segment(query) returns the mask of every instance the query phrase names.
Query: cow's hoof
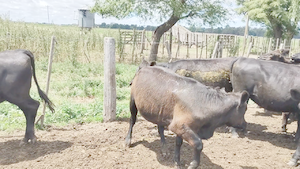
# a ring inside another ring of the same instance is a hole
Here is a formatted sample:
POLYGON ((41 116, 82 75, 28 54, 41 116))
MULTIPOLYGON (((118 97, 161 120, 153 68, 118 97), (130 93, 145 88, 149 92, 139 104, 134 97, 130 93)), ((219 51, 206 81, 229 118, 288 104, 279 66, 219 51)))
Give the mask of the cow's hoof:
POLYGON ((196 161, 192 161, 189 166, 188 169, 195 169, 199 166, 197 162, 196 161))
POLYGON ((299 161, 295 159, 291 159, 287 164, 292 167, 296 167, 297 165, 297 161, 299 161))
POLYGON ((239 134, 235 132, 233 133, 232 133, 231 137, 234 138, 239 138, 239 134))
POLYGON ((131 145, 131 139, 126 139, 125 142, 124 146, 125 144, 125 147, 130 147, 131 145))

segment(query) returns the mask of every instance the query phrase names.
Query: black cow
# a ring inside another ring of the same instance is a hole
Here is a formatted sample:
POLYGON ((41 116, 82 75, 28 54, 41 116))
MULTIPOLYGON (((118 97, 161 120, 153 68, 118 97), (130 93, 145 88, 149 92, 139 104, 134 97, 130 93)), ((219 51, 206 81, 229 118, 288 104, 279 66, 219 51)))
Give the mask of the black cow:
POLYGON ((149 121, 158 125, 163 150, 165 145, 164 130, 164 126, 167 126, 170 130, 176 134, 175 161, 176 165, 180 166, 180 148, 184 138, 194 149, 194 159, 190 164, 189 169, 197 168, 200 162, 200 154, 203 148, 202 139, 207 139, 213 136, 214 130, 218 127, 222 125, 234 126, 242 128, 246 128, 246 123, 244 119, 244 114, 246 110, 246 102, 249 96, 247 92, 237 93, 227 93, 221 90, 217 90, 206 86, 191 78, 187 78, 176 74, 168 69, 156 66, 147 66, 140 69, 136 74, 132 82, 131 89, 130 108, 131 114, 130 127, 125 142, 128 147, 131 144, 132 130, 136 120, 138 110, 144 118, 149 121))
MULTIPOLYGON (((260 106, 268 110, 279 112, 291 112, 299 114, 300 112, 300 76, 299 78, 300 67, 294 65, 271 61, 260 60, 248 58, 239 58, 232 64, 232 72, 231 79, 233 87, 234 92, 237 92, 246 90, 250 95, 250 99, 251 99, 260 106)), ((299 129, 299 117, 298 119, 298 126, 295 138, 297 142, 297 149, 292 158, 289 164, 295 166, 300 158, 300 145, 299 138, 300 134, 299 129)))
POLYGON ((23 112, 26 118, 26 130, 24 139, 22 141, 27 143, 30 139, 32 143, 36 142, 36 137, 34 133, 34 123, 38 108, 40 103, 37 101, 32 99, 29 94, 31 86, 32 74, 38 90, 38 92, 40 97, 45 101, 52 112, 54 112, 53 105, 47 96, 40 88, 38 84, 35 72, 34 56, 30 51, 26 50, 10 50, 6 51, 0 52, 0 102, 7 101, 18 106, 23 112))
POLYGON ((300 53, 295 53, 297 54, 294 54, 291 58, 294 63, 300 63, 300 53))

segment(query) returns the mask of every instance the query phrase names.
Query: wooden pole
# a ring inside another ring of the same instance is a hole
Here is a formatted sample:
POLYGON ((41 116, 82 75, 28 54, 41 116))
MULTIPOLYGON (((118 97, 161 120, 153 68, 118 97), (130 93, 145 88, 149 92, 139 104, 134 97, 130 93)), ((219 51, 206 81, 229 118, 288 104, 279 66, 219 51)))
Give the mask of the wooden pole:
POLYGON ((170 48, 169 42, 167 41, 165 41, 165 45, 167 50, 168 56, 168 57, 169 62, 172 58, 170 48))
POLYGON ((243 52, 242 56, 244 56, 244 54, 246 47, 248 36, 248 31, 249 21, 249 17, 247 13, 246 15, 246 23, 244 35, 244 41, 243 52))
POLYGON ((213 53, 211 58, 216 58, 219 46, 219 42, 217 40, 215 47, 213 51, 213 53))
POLYGON ((249 57, 252 47, 253 42, 251 41, 249 45, 247 53, 247 57, 249 57))
POLYGON ((198 58, 198 46, 199 48, 198 43, 198 34, 194 35, 196 36, 195 40, 196 52, 196 58, 198 58))
POLYGON ((276 43, 276 48, 275 49, 277 50, 279 46, 279 38, 277 38, 276 43))
POLYGON ((272 42, 272 38, 270 38, 269 43, 268 49, 268 53, 271 52, 272 42))
POLYGON ((190 42, 189 44, 190 40, 189 33, 186 33, 186 36, 187 40, 186 38, 187 42, 186 40, 187 51, 186 58, 189 58, 189 48, 190 42))
POLYGON ((172 27, 170 30, 170 35, 169 40, 170 44, 169 45, 170 53, 172 56, 172 37, 173 39, 172 35, 173 37, 172 31, 172 27))
MULTIPOLYGON (((54 43, 56 42, 55 37, 56 36, 52 36, 51 41, 50 51, 49 56, 48 62, 47 79, 45 94, 48 95, 49 88, 50 82, 50 78, 51 74, 52 66, 54 51, 54 43)), ((36 124, 38 124, 39 120, 41 122, 41 126, 42 128, 44 127, 44 123, 45 113, 46 104, 44 101, 43 107, 42 114, 38 120, 37 120, 36 124)))
POLYGON ((107 122, 112 121, 116 119, 116 86, 115 71, 116 73, 115 66, 115 40, 111 37, 105 37, 104 40, 104 55, 105 53, 104 62, 104 106, 103 111, 104 113, 103 118, 104 122, 107 122))

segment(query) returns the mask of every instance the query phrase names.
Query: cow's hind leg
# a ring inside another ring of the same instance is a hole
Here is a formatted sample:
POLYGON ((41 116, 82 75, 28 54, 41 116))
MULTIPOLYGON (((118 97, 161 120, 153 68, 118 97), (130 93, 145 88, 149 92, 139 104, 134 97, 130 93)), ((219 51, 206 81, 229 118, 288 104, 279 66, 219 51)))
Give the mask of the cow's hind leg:
POLYGON ((36 142, 36 138, 34 128, 34 124, 38 108, 40 104, 39 102, 33 99, 28 95, 28 97, 20 99, 7 99, 7 101, 16 105, 22 110, 25 116, 26 120, 26 127, 25 136, 22 141, 21 144, 26 143, 30 140, 32 144, 36 142))
MULTIPOLYGON (((202 141, 194 131, 187 126, 183 124, 181 125, 172 125, 171 123, 170 128, 170 129, 180 137, 188 142, 194 149, 194 158, 192 162, 190 164, 188 168, 189 169, 195 169, 199 166, 200 162, 200 155, 203 148, 203 144, 202 141)), ((180 162, 180 147, 182 143, 181 142, 179 138, 177 136, 176 140, 175 159, 175 163, 179 168, 180 162)))
POLYGON ((290 115, 290 113, 287 113, 283 112, 282 115, 282 125, 281 130, 282 132, 286 132, 287 128, 286 128, 288 121, 288 119, 290 115))
POLYGON ((132 131, 133 127, 136 121, 137 111, 137 109, 133 98, 131 97, 130 103, 130 107, 131 115, 130 124, 129 128, 128 133, 125 139, 125 146, 131 147, 129 146, 131 145, 132 131))
POLYGON ((161 140, 161 153, 163 157, 167 156, 168 152, 167 150, 165 138, 164 131, 164 126, 160 125, 158 125, 158 132, 160 136, 161 140))

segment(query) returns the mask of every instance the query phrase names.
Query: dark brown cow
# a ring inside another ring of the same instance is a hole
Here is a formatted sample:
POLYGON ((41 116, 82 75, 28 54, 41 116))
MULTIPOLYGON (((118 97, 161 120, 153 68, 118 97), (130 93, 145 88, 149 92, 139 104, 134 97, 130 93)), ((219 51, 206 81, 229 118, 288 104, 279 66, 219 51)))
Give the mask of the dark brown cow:
POLYGON ((130 108, 131 114, 130 127, 125 142, 128 147, 131 144, 132 130, 136 120, 138 110, 144 118, 149 121, 158 125, 161 130, 160 131, 162 146, 166 145, 163 133, 164 126, 167 126, 170 130, 176 134, 175 162, 178 167, 180 164, 180 148, 184 138, 194 149, 194 159, 190 164, 189 169, 197 168, 200 162, 200 154, 203 148, 202 139, 207 139, 213 136, 214 130, 221 125, 236 126, 244 129, 246 125, 244 118, 244 114, 246 110, 246 102, 249 96, 247 92, 237 93, 228 93, 208 87, 193 79, 184 77, 176 74, 170 70, 156 66, 147 66, 140 69, 136 74, 132 82, 131 89, 130 108))
POLYGON ((234 63, 232 67, 232 74, 231 79, 233 87, 234 92, 237 92, 246 90, 250 95, 251 100, 252 100, 260 106, 268 110, 279 112, 292 112, 298 114, 298 125, 296 135, 297 149, 289 163, 289 165, 295 166, 300 158, 300 121, 299 117, 300 109, 300 76, 299 78, 300 67, 295 65, 287 64, 278 62, 261 60, 248 58, 238 58, 234 63))
POLYGON ((18 106, 23 112, 26 118, 26 129, 25 136, 22 142, 28 142, 30 139, 33 144, 36 140, 36 137, 34 133, 34 123, 38 108, 40 103, 37 101, 32 99, 29 94, 30 92, 32 78, 32 74, 37 87, 39 95, 47 104, 51 111, 54 111, 52 103, 44 92, 40 88, 38 84, 35 72, 34 56, 30 51, 26 50, 12 50, 10 51, 6 51, 0 52, 0 102, 7 101, 18 106))

